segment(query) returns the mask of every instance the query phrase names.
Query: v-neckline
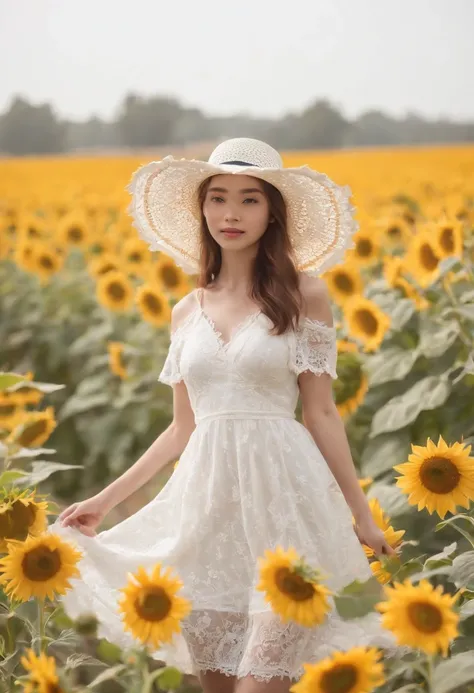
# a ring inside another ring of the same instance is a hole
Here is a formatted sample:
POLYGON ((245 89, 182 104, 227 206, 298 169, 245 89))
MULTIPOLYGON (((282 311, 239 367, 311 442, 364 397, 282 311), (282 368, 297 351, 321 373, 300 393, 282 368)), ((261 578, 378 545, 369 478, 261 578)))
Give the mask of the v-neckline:
POLYGON ((229 340, 225 341, 223 338, 222 333, 217 327, 214 321, 204 310, 202 304, 202 288, 197 289, 196 297, 200 313, 203 317, 210 327, 219 345, 223 351, 227 351, 233 343, 236 338, 242 331, 246 327, 261 314, 261 310, 250 313, 232 328, 229 340))

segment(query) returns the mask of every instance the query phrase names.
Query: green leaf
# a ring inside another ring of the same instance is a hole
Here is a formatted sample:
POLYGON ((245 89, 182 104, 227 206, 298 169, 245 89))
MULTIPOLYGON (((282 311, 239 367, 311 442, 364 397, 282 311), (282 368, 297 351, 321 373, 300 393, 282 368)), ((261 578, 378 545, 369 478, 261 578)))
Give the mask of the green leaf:
POLYGON ((165 666, 149 674, 144 686, 144 693, 154 690, 151 687, 156 680, 160 689, 160 690, 171 691, 178 689, 182 682, 183 676, 179 670, 171 666, 165 666))
POLYGON ((26 380, 25 377, 14 373, 0 372, 0 391, 4 391, 15 384, 20 383, 26 380))
POLYGON ((462 269, 462 265, 459 259, 455 256, 451 256, 442 259, 438 265, 438 269, 439 273, 438 276, 438 280, 446 275, 449 271, 458 271, 462 269))
POLYGON ((411 506, 409 505, 406 497, 398 487, 392 484, 386 484, 378 483, 372 485, 367 494, 367 498, 376 498, 385 512, 392 517, 402 515, 411 511, 411 506))
POLYGON ((48 394, 65 388, 65 384, 57 384, 47 383, 32 381, 24 381, 8 388, 8 392, 21 392, 22 389, 34 389, 42 392, 48 394))
POLYGON ((415 303, 410 299, 403 298, 403 299, 398 300, 394 308, 390 313, 391 321, 390 328, 395 331, 401 331, 403 328, 413 315, 415 311, 415 303))
POLYGON ((446 376, 429 376, 419 381, 403 394, 393 398, 374 415, 370 435, 371 439, 380 434, 399 430, 416 420, 421 411, 436 409, 444 404, 450 393, 450 383, 446 376))
POLYGON ((437 358, 444 354, 451 346, 455 341, 459 335, 460 329, 458 322, 453 320, 451 321, 438 322, 423 320, 420 329, 420 334, 419 351, 427 358, 437 358))
POLYGON ((460 609, 460 616, 461 620, 464 620, 473 616, 474 616, 474 599, 471 599, 463 604, 460 609))
POLYGON ((60 471, 65 471, 71 469, 79 469, 83 468, 83 465, 74 465, 62 464, 57 462, 43 461, 34 461, 32 464, 32 471, 22 478, 22 480, 18 483, 29 486, 34 486, 45 480, 54 473, 60 471))
POLYGON ((442 662, 436 667, 434 672, 432 689, 433 693, 445 693, 466 684, 474 681, 474 657, 472 652, 464 652, 442 662))
POLYGON ((25 476, 26 472, 21 470, 13 468, 0 473, 0 487, 3 487, 14 484, 17 480, 25 476))
POLYGON ((102 683, 113 679, 127 668, 125 664, 118 664, 114 666, 106 669, 97 676, 93 681, 88 684, 88 688, 93 688, 102 683))
POLYGON ((411 450, 410 445, 410 436, 408 431, 404 430, 396 433, 383 434, 370 440, 362 452, 361 463, 363 476, 369 476, 375 478, 391 469, 396 465, 406 461, 411 450))
POLYGON ((69 399, 60 411, 59 418, 61 422, 70 417, 77 414, 89 411, 96 408, 105 406, 105 405, 109 404, 111 396, 106 392, 100 392, 92 395, 83 397, 79 396, 74 396, 69 399))
POLYGON ((457 587, 472 585, 474 584, 474 551, 468 551, 455 557, 452 566, 452 580, 457 587))
POLYGON ((457 542, 453 542, 453 543, 445 547, 441 552, 429 557, 425 562, 424 569, 427 570, 436 568, 441 567, 445 565, 451 565, 452 563, 451 555, 456 551, 457 546, 457 542))
POLYGON ((373 610, 375 605, 380 601, 382 593, 381 585, 375 577, 363 582, 356 580, 349 584, 340 592, 334 596, 334 600, 337 612, 344 619, 348 620, 365 616, 373 610))
POLYGON ((367 371, 370 386, 380 385, 388 382, 405 378, 411 370, 419 355, 418 349, 406 350, 395 346, 384 349, 374 355, 367 358, 365 362, 365 366, 367 371))
POLYGON ((69 346, 69 353, 76 356, 89 354, 97 344, 104 343, 112 333, 112 326, 108 321, 104 321, 90 328, 74 342, 69 346))

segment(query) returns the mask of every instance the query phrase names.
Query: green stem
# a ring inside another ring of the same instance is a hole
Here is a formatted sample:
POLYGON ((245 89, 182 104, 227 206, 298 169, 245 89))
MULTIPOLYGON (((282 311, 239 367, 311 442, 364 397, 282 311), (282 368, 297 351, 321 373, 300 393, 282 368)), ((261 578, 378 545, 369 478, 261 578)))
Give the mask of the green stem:
POLYGON ((44 635, 45 625, 44 613, 45 603, 43 599, 38 599, 38 652, 40 656, 44 649, 44 645, 45 639, 44 635))
POLYGON ((429 654, 427 658, 427 693, 431 693, 434 689, 434 682, 433 678, 434 670, 434 655, 429 654))

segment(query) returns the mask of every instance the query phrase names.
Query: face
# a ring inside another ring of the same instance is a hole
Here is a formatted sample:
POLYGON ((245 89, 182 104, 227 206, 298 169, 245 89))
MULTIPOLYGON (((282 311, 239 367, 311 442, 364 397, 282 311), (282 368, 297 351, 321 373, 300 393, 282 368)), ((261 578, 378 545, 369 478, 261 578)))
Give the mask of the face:
POLYGON ((251 176, 223 174, 212 177, 203 204, 203 214, 206 220, 209 231, 218 244, 224 249, 236 249, 241 250, 257 243, 267 229, 270 219, 269 203, 260 180, 251 176), (226 230, 237 230, 243 232, 238 234, 225 234, 226 230))

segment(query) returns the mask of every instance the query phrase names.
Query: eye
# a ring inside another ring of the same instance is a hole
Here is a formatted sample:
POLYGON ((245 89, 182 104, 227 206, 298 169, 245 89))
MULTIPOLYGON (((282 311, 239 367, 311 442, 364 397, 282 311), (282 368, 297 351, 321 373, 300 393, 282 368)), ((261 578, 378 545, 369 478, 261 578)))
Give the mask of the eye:
POLYGON ((218 196, 212 196, 211 199, 212 202, 217 202, 219 203, 224 201, 222 197, 218 196))
POLYGON ((255 198, 245 198, 243 202, 244 202, 244 204, 248 202, 251 203, 258 203, 258 200, 255 198))

